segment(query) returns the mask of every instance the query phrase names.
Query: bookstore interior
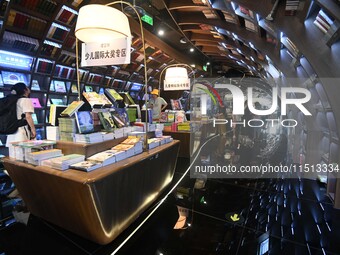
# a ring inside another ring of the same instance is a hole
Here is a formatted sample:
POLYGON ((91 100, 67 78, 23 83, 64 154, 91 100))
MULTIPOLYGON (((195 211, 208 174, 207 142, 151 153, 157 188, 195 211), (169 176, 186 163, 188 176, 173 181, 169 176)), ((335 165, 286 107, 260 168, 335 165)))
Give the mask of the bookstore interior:
POLYGON ((0 0, 0 100, 11 95, 13 84, 24 83, 30 90, 30 99, 35 111, 31 115, 36 131, 36 138, 6 145, 7 133, 0 133, 0 254, 143 254, 148 255, 177 254, 255 254, 340 254, 340 182, 337 182, 339 168, 340 96, 340 0, 132 0, 120 1, 98 0, 0 0))

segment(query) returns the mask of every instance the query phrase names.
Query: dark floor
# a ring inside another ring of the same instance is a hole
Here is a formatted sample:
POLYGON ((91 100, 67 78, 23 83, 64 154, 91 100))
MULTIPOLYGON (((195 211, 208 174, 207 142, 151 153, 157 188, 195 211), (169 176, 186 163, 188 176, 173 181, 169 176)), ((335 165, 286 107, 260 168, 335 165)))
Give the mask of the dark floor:
MULTIPOLYGON (((187 254, 191 255, 228 254, 258 254, 260 240, 269 240, 269 254, 340 254, 340 211, 333 209, 333 205, 325 193, 325 185, 312 180, 299 179, 208 179, 203 189, 194 189, 195 180, 185 176, 174 193, 168 197, 155 213, 122 247, 116 254, 169 255, 176 255, 187 254), (188 209, 188 216, 184 229, 173 229, 178 218, 177 205, 188 209), (230 217, 235 215, 238 220, 233 222, 230 217)), ((0 230, 0 254, 59 254, 67 255, 86 254, 112 254, 152 209, 147 212, 118 238, 110 244, 105 246, 98 245, 83 239, 31 215, 27 226, 21 223, 12 223, 0 230)), ((189 164, 189 160, 179 158, 173 183, 180 179, 189 164)))

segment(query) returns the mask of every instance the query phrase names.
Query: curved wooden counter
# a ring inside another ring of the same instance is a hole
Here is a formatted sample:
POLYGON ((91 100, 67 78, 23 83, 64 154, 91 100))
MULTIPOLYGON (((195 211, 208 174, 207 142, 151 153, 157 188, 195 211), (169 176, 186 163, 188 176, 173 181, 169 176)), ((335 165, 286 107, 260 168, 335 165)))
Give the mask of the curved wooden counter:
POLYGON ((65 171, 61 171, 42 166, 34 166, 8 158, 4 159, 4 165, 31 213, 61 227, 99 244, 106 244, 112 241, 140 215, 151 203, 155 201, 161 192, 172 180, 176 164, 179 147, 179 140, 169 143, 127 159, 101 168, 88 173, 71 169, 65 171))

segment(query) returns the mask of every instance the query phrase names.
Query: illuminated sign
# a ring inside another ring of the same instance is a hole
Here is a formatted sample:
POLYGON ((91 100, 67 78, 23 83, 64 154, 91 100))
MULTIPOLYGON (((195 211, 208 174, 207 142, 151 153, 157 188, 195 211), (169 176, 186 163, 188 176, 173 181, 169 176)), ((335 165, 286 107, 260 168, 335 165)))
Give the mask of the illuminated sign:
POLYGON ((146 23, 152 26, 153 26, 153 17, 147 14, 146 14, 142 16, 141 19, 142 20, 146 23))

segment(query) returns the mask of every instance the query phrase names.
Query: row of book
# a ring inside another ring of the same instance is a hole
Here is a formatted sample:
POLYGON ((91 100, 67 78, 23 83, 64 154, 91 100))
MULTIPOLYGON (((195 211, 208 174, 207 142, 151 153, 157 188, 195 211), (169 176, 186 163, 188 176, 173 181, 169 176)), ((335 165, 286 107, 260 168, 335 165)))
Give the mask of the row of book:
POLYGON ((52 23, 52 24, 47 34, 47 37, 50 38, 60 41, 64 41, 66 37, 70 30, 70 29, 60 25, 56 23, 52 23))
POLYGON ((41 19, 16 11, 11 9, 8 17, 6 25, 16 27, 25 30, 29 30, 35 33, 36 34, 40 34, 44 33, 45 28, 47 24, 47 22, 41 19))
POLYGON ((77 18, 78 14, 78 12, 64 5, 57 14, 56 19, 57 20, 68 25, 72 26, 75 22, 77 18))
POLYGON ((10 32, 6 31, 5 30, 3 37, 3 43, 6 45, 10 45, 12 48, 30 52, 36 52, 39 46, 39 42, 37 39, 25 36, 10 32))
POLYGON ((67 65, 72 65, 75 61, 76 59, 76 55, 74 53, 62 50, 59 56, 58 61, 63 63, 67 65))
POLYGON ((298 10, 300 1, 298 0, 286 0, 285 7, 285 16, 292 16, 296 15, 297 11, 298 10))
POLYGON ((334 21, 332 20, 330 16, 329 16, 321 9, 318 13, 316 17, 316 18, 313 23, 324 33, 327 33, 334 21))
POLYGON ((60 49, 62 45, 60 44, 55 43, 47 40, 45 40, 41 48, 40 53, 41 55, 49 57, 54 57, 59 49, 60 49))
POLYGON ((169 110, 164 111, 166 112, 161 112, 161 116, 160 121, 162 123, 172 122, 181 123, 186 121, 186 116, 184 111, 182 110, 177 111, 169 110))
POLYGON ((60 65, 56 65, 54 72, 54 76, 57 77, 68 79, 72 79, 75 73, 75 69, 73 68, 68 67, 60 65))
POLYGON ((55 144, 56 144, 56 141, 42 140, 31 140, 27 141, 15 142, 12 143, 13 147, 12 146, 9 152, 9 156, 16 159, 16 160, 25 161, 27 162, 31 152, 37 152, 37 151, 53 149, 55 144))
POLYGON ((38 59, 37 67, 36 68, 36 72, 46 74, 50 74, 52 71, 53 65, 54 63, 52 61, 43 59, 38 59))
POLYGON ((49 16, 53 14, 57 8, 57 4, 55 1, 47 0, 13 0, 14 4, 16 4, 34 11, 36 11, 44 15, 49 16))

